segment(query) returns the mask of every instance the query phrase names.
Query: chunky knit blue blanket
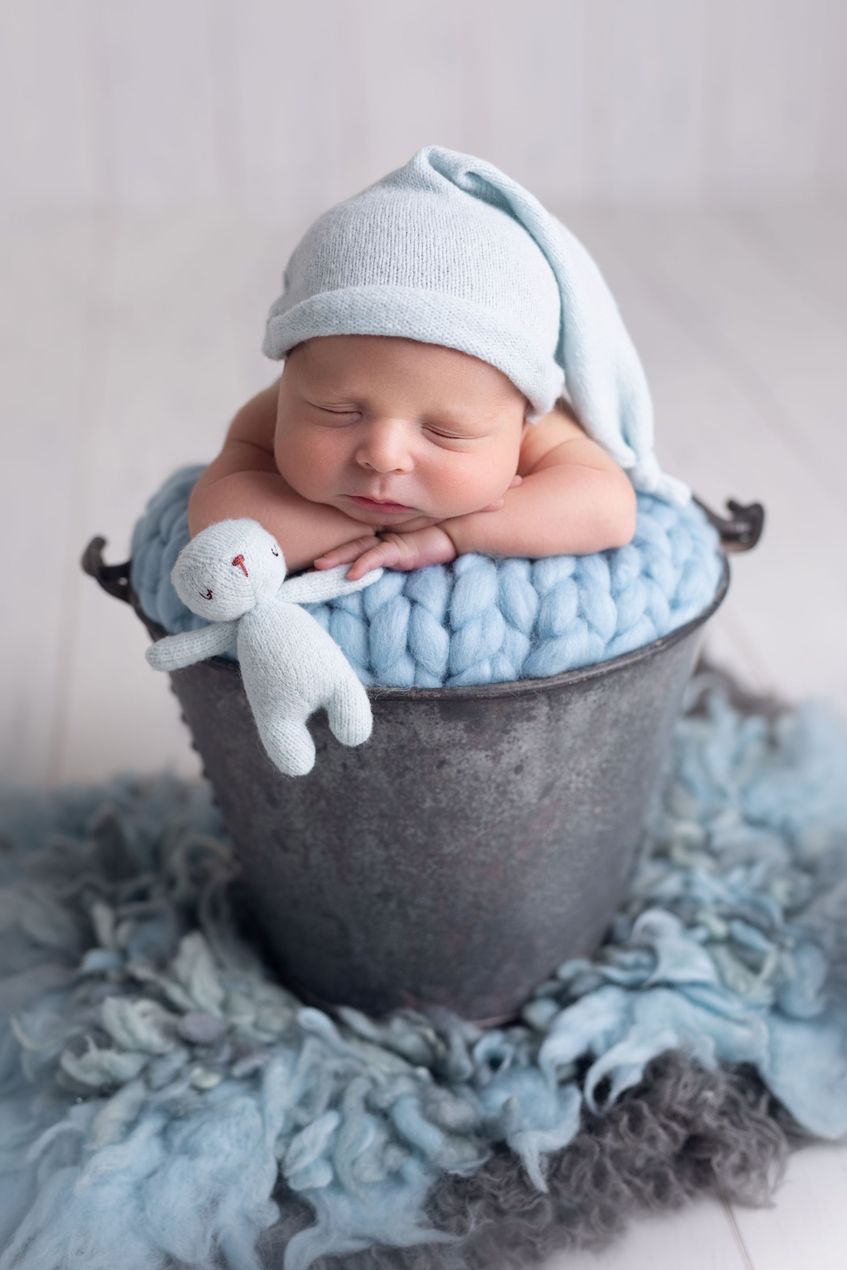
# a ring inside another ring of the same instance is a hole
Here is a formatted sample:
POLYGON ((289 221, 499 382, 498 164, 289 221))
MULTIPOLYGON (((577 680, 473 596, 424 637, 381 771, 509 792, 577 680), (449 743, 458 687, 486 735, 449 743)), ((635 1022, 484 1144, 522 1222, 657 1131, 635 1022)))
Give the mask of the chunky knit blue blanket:
MULTIPOLYGON (((387 570, 375 584, 352 595, 307 608, 337 642, 363 682, 394 687, 432 687, 500 682, 548 676, 610 659, 648 644, 700 615, 714 599, 723 571, 718 534, 694 501, 682 508, 640 492, 635 540, 625 547, 582 556, 498 559, 475 553, 460 556, 449 566, 437 565, 411 572, 387 570)), ((187 509, 189 493, 204 467, 192 466, 177 470, 150 499, 132 534, 131 584, 146 615, 172 634, 206 625, 183 605, 170 582, 170 571, 188 538, 187 509)))
MULTIPOLYGON (((847 727, 815 703, 768 719, 743 715, 706 676, 689 685, 706 707, 680 721, 644 853, 626 899, 596 959, 567 961, 537 990, 514 1025, 486 1032, 449 1014, 400 1011, 379 1023, 349 1008, 330 1015, 308 1006, 274 980, 232 920, 233 853, 205 784, 119 775, 106 785, 0 794, 0 1270, 173 1270, 177 1266, 245 1270, 377 1265, 462 1268, 471 1264, 456 1226, 476 1238, 485 1224, 479 1205, 446 1228, 425 1205, 433 1186, 471 1185, 491 1166, 499 1202, 511 1197, 536 1250, 553 1215, 584 1244, 633 1195, 645 1203, 682 1202, 680 1177, 736 1194, 783 1132, 759 1099, 727 1098, 729 1071, 752 1071, 792 1121, 814 1136, 833 1139, 847 1131, 847 727), (667 1071, 656 1102, 636 1090, 653 1058, 680 1056, 669 1106, 667 1071), (576 1153, 581 1161, 568 1192, 562 1170, 576 1153), (381 1244, 397 1259, 360 1260, 381 1244), (606 1129, 620 1108, 615 1151, 606 1129)), ((472 1265, 492 1270, 504 1238, 495 1228, 493 1241, 472 1265)))

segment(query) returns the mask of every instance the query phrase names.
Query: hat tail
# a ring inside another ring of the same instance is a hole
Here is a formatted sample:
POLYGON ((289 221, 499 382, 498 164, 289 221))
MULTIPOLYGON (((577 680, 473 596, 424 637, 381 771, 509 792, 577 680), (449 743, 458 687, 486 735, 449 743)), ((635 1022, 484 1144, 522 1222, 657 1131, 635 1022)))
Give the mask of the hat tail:
POLYGON ((433 169, 465 191, 509 213, 526 229, 544 254, 555 276, 561 299, 561 320, 556 358, 564 372, 567 394, 585 429, 627 471, 635 487, 685 506, 692 493, 686 483, 662 473, 654 452, 654 426, 652 402, 644 371, 613 297, 599 269, 582 243, 527 190, 488 162, 433 145, 418 153, 433 169))

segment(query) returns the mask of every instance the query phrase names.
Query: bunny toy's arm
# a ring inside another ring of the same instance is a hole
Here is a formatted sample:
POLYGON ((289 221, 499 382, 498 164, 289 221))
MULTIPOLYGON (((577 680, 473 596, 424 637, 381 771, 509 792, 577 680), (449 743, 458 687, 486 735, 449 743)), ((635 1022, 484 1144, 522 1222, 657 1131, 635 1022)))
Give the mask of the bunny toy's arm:
POLYGON ((334 568, 320 571, 311 571, 282 583, 277 596, 283 601, 301 604, 315 604, 357 591, 374 583, 381 577, 385 570, 381 568, 371 570, 360 578, 351 581, 345 577, 348 569, 347 563, 334 568))
POLYGON ((165 671, 181 669, 216 655, 235 651, 237 621, 211 623, 206 627, 161 638, 145 650, 145 658, 154 669, 165 671))

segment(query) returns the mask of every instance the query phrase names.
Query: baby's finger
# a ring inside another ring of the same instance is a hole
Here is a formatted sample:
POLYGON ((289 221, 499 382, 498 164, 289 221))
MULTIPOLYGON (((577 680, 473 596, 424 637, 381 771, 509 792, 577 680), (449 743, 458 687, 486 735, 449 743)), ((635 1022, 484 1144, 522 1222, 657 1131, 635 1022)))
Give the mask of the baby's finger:
POLYGON ((350 555, 346 556, 335 551, 318 557, 314 561, 314 569, 326 569, 334 567, 352 558, 350 555))
POLYGON ((329 568, 355 560, 366 547, 378 545, 379 540, 371 535, 341 545, 316 558, 314 564, 316 568, 329 568))
POLYGON ((347 580, 358 580, 371 570, 387 563, 384 552, 382 548, 375 548, 366 552, 357 559, 345 576, 347 580))
POLYGON ((314 569, 329 569, 341 564, 346 563, 356 558, 359 553, 358 551, 346 552, 340 552, 336 551, 329 555, 319 557, 314 560, 314 569))

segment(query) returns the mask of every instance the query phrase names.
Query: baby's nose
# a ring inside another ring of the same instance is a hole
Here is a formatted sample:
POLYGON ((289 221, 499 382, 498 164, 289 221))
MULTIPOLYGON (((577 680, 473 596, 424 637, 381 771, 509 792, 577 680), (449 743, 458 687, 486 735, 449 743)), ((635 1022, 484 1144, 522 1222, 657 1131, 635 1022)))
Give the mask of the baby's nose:
POLYGON ((245 577, 250 577, 244 563, 244 558, 243 554, 238 554, 232 561, 232 565, 242 569, 245 577))
POLYGON ((395 425, 394 421, 387 421, 383 424, 376 422, 357 450, 357 460, 362 465, 381 472, 396 472, 410 471, 412 465, 409 450, 409 438, 402 425, 395 425))

